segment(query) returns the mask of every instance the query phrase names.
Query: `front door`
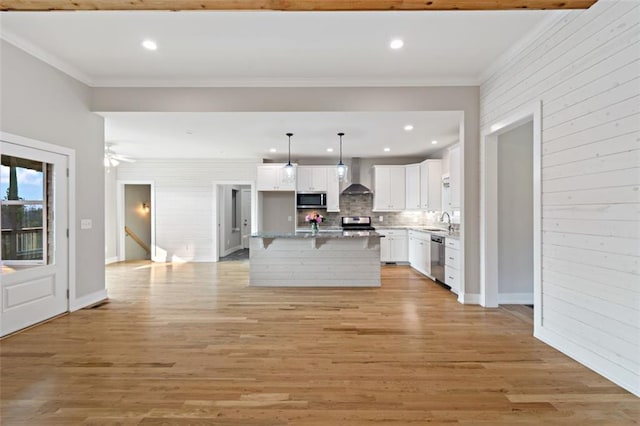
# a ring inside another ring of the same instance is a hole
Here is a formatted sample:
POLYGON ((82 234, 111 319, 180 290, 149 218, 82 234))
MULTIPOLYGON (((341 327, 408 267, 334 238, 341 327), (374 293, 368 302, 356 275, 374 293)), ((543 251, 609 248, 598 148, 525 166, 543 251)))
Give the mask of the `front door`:
POLYGON ((67 173, 68 161, 67 156, 0 141, 1 172, 0 181, 0 207, 2 232, 0 255, 2 271, 0 290, 0 336, 8 334, 68 311, 68 180, 67 173))

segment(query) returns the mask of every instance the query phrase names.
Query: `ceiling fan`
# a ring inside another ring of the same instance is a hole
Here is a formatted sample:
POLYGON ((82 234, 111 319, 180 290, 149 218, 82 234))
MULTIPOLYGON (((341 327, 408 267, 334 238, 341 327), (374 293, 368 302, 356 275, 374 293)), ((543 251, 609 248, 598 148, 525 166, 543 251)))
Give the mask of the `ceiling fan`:
POLYGON ((105 143, 104 162, 104 167, 113 167, 117 166, 122 162, 127 162, 132 163, 136 160, 118 154, 113 151, 111 147, 115 144, 109 143, 105 143))

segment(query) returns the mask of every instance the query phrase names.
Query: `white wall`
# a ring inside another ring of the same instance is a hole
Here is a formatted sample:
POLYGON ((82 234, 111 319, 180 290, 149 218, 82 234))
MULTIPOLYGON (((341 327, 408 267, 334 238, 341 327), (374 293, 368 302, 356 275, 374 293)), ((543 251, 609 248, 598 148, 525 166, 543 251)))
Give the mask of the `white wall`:
POLYGON ((7 132, 72 149, 76 151, 76 187, 69 190, 76 195, 76 221, 75 225, 76 237, 76 297, 89 302, 94 294, 99 298, 104 297, 105 285, 104 272, 105 188, 103 167, 104 129, 103 119, 90 111, 89 106, 91 93, 88 87, 10 44, 4 41, 0 41, 0 115, 1 130, 7 132), (80 230, 80 219, 92 219, 93 228, 86 230, 80 230))
POLYGON ((158 261, 187 261, 206 262, 215 260, 215 248, 218 244, 213 239, 214 213, 213 209, 214 181, 255 181, 258 160, 248 159, 237 160, 164 159, 160 160, 144 160, 129 164, 121 163, 118 167, 118 179, 125 181, 154 181, 155 203, 151 207, 155 216, 155 252, 152 252, 152 259, 158 261))
POLYGON ((481 126, 487 127, 536 100, 542 100, 542 307, 542 325, 538 337, 640 396, 640 220, 640 64, 640 2, 601 0, 588 10, 561 13, 559 18, 550 21, 528 40, 504 56, 496 68, 489 72, 481 87, 481 126))
POLYGON ((512 303, 521 304, 533 304, 533 137, 533 122, 529 122, 498 136, 498 277, 498 302, 502 304, 512 303))

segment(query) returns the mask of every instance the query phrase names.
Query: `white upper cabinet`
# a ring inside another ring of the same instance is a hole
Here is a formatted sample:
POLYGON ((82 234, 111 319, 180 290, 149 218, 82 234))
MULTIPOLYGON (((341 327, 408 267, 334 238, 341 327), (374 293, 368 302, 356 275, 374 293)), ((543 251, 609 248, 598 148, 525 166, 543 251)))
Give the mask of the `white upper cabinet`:
POLYGON ((420 165, 420 201, 421 209, 431 211, 440 211, 442 208, 442 184, 441 180, 442 170, 442 160, 425 160, 420 165))
POLYGON ((285 164, 271 164, 267 165, 261 165, 257 167, 257 172, 256 187, 258 191, 295 191, 296 187, 295 179, 291 182, 286 182, 285 172, 284 168, 285 164))
POLYGON ((340 212, 340 206, 339 202, 340 196, 340 183, 336 171, 336 167, 329 167, 326 169, 327 181, 327 192, 326 190, 327 198, 326 200, 327 204, 327 212, 340 212))
POLYGON ((409 210, 421 209, 421 195, 420 164, 405 165, 406 187, 406 209, 409 210))
POLYGON ((461 205, 460 200, 461 176, 460 151, 460 147, 458 146, 451 149, 449 157, 450 165, 450 179, 449 198, 450 204, 448 210, 459 210, 461 205))
POLYGON ((328 188, 328 168, 325 166, 299 166, 297 169, 297 192, 327 192, 328 188))
POLYGON ((406 191, 405 184, 406 180, 405 171, 405 166, 374 166, 374 192, 373 211, 397 211, 405 209, 405 201, 406 191))

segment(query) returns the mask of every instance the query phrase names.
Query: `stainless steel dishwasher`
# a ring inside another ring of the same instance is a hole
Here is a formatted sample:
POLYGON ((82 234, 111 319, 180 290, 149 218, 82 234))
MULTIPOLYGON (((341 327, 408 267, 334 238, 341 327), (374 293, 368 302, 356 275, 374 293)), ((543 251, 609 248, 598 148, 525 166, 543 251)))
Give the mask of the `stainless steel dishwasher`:
POLYGON ((438 281, 445 284, 445 274, 444 270, 445 262, 445 238, 441 236, 431 235, 431 242, 430 246, 431 258, 431 275, 438 281))

